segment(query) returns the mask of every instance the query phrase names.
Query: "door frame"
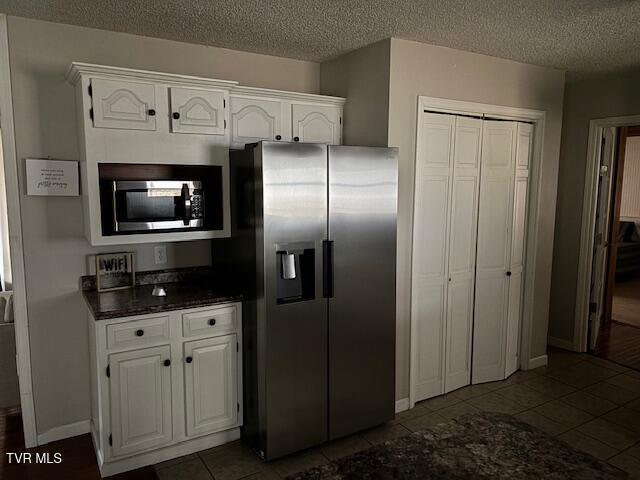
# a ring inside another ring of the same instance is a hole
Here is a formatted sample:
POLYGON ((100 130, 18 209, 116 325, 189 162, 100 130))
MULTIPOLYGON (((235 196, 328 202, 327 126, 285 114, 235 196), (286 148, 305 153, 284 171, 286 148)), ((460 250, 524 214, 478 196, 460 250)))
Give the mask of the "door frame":
MULTIPOLYGON (((530 163, 529 180, 529 191, 526 234, 526 252, 522 322, 520 348, 520 368, 526 370, 546 365, 547 355, 531 358, 531 337, 534 291, 536 275, 536 248, 538 236, 540 212, 540 193, 546 112, 539 110, 487 104, 426 96, 418 96, 417 102, 416 121, 417 125, 415 142, 416 152, 414 159, 414 173, 416 169, 418 154, 418 140, 422 132, 420 114, 425 109, 436 112, 458 115, 486 116, 506 120, 531 122, 534 127, 533 142, 533 151, 530 163)), ((415 333, 417 329, 416 320, 411 314, 410 330, 411 334, 410 352, 409 409, 415 405, 415 380, 417 364, 416 354, 418 350, 415 333)), ((415 185, 412 200, 411 237, 413 239, 415 195, 415 185)), ((413 245, 412 243, 410 271, 413 267, 413 245)), ((413 271, 410 276, 413 280, 413 271)))
POLYGON ((630 115, 632 116, 610 117, 590 120, 584 190, 580 242, 575 308, 573 346, 574 351, 586 352, 588 348, 588 331, 590 291, 592 274, 592 259, 596 221, 598 194, 599 169, 602 152, 602 136, 605 128, 632 126, 640 124, 640 115, 630 115))
POLYGON ((32 384, 30 347, 26 291, 23 243, 20 202, 20 196, 12 98, 7 18, 6 14, 0 14, 0 105, 2 136, 2 148, 5 176, 8 217, 10 255, 12 267, 14 315, 14 324, 16 340, 16 357, 21 404, 21 409, 25 446, 29 448, 38 445, 37 441, 35 409, 32 384))

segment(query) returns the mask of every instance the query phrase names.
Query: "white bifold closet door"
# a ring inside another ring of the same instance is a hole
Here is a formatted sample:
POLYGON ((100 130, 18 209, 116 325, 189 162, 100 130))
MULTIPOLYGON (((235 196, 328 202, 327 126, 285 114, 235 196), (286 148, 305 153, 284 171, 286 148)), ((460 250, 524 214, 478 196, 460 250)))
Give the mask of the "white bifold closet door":
POLYGON ((415 209, 413 244, 412 293, 412 325, 415 330, 412 336, 414 402, 459 388, 470 383, 474 296, 475 262, 480 158, 483 120, 452 115, 423 113, 421 117, 421 132, 417 149, 415 209))
POLYGON ((478 224, 475 311, 473 343, 472 384, 500 380, 517 370, 519 366, 520 327, 522 314, 522 290, 524 274, 524 255, 529 161, 532 142, 532 126, 524 123, 488 120, 484 122, 478 224))

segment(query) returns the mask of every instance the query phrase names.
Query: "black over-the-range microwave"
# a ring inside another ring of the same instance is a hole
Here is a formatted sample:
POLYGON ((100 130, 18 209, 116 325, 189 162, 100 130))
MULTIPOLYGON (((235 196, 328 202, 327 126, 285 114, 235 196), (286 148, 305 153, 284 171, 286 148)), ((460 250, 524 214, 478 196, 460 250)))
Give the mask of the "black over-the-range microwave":
POLYGON ((187 231, 217 230, 223 227, 222 166, 159 165, 139 164, 99 164, 99 182, 102 231, 103 235, 117 235, 187 231))

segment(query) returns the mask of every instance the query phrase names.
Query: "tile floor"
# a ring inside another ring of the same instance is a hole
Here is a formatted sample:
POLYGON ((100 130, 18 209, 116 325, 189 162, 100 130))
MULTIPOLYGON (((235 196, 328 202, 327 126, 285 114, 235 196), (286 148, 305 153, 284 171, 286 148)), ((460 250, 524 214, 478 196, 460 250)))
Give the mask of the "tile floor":
POLYGON ((640 373, 594 356, 553 350, 549 354, 549 365, 532 371, 518 372, 505 381, 466 387, 451 393, 418 403, 413 409, 397 414, 395 420, 384 426, 266 464, 262 462, 245 446, 238 442, 157 465, 156 471, 160 480, 192 480, 278 479, 365 449, 372 445, 469 413, 484 410, 510 414, 563 440, 577 449, 585 451, 631 474, 631 478, 640 478, 640 373))

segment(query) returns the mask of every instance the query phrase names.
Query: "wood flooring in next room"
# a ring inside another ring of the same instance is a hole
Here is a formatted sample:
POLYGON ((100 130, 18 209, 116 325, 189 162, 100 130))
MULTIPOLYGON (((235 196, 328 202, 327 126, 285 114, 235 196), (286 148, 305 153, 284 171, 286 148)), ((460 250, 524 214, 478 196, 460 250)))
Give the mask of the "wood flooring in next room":
MULTIPOLYGON (((397 414, 393 422, 358 434, 268 463, 262 462, 240 441, 110 478, 120 480, 236 480, 279 479, 369 448, 374 445, 471 413, 481 411, 504 413, 530 424, 565 442, 574 449, 584 451, 630 474, 632 478, 640 478, 640 373, 595 356, 550 349, 549 365, 531 371, 517 372, 505 381, 466 387, 453 392, 418 403, 413 409, 397 414)), ((5 480, 99 480, 99 474, 89 434, 49 444, 31 451, 63 453, 64 462, 59 465, 7 465, 5 452, 24 451, 19 413, 14 410, 0 420, 0 452, 3 458, 0 464, 0 479, 5 480)))

